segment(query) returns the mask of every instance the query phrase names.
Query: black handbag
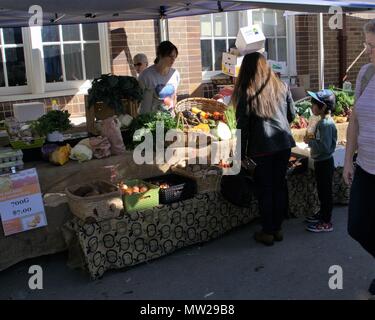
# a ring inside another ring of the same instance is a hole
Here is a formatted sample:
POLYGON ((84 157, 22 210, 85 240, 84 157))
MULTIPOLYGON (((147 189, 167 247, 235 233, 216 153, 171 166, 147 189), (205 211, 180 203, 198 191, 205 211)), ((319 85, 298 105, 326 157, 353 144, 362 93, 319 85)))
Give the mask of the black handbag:
POLYGON ((248 156, 248 147, 250 131, 252 116, 251 118, 251 114, 250 114, 246 117, 248 117, 248 121, 247 125, 242 128, 241 135, 241 172, 246 174, 250 177, 254 177, 255 169, 257 165, 255 161, 248 156))
POLYGON ((246 171, 242 168, 240 173, 236 175, 223 175, 221 179, 221 194, 223 198, 234 205, 241 207, 250 208, 253 201, 252 195, 255 191, 255 186, 254 181, 251 176, 248 175, 246 171))
POLYGON ((253 177, 254 175, 257 164, 254 161, 254 160, 247 156, 243 156, 241 162, 241 168, 249 177, 253 177))

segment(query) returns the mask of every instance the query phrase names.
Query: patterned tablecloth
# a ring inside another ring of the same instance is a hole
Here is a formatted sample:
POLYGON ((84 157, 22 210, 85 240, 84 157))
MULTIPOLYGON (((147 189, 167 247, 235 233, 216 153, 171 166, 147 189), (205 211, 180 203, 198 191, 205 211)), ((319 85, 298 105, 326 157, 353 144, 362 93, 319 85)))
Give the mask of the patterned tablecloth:
POLYGON ((216 238, 232 228, 248 223, 257 216, 257 204, 254 200, 251 208, 240 208, 232 205, 223 199, 219 193, 211 192, 203 194, 197 194, 194 198, 169 205, 164 205, 140 212, 126 213, 121 217, 91 224, 87 224, 75 217, 64 226, 63 232, 70 249, 70 265, 76 267, 85 265, 93 279, 101 277, 106 270, 127 267, 168 254, 179 248, 207 241, 216 238))
MULTIPOLYGON (((74 267, 87 268, 93 280, 99 278, 108 270, 128 267, 163 256, 183 247, 211 240, 238 226, 249 223, 258 216, 257 202, 252 194, 252 204, 250 208, 240 208, 229 203, 217 192, 213 191, 207 193, 197 194, 194 198, 169 205, 163 205, 141 212, 125 213, 120 217, 96 223, 87 224, 75 217, 63 226, 63 233, 69 248, 69 266, 74 267)), ((299 217, 315 213, 318 209, 319 203, 315 187, 314 172, 310 170, 303 174, 288 176, 289 200, 289 217, 299 217)), ((335 203, 343 203, 347 201, 346 195, 341 195, 349 190, 342 187, 341 174, 338 170, 335 174, 335 203)))
MULTIPOLYGON (((314 170, 310 169, 305 173, 303 174, 292 175, 288 177, 289 205, 289 215, 292 217, 296 217, 307 216, 316 212, 319 208, 319 202, 314 174, 314 170)), ((347 205, 349 201, 350 188, 345 183, 342 177, 343 167, 339 167, 335 169, 333 181, 333 201, 335 205, 347 205)))

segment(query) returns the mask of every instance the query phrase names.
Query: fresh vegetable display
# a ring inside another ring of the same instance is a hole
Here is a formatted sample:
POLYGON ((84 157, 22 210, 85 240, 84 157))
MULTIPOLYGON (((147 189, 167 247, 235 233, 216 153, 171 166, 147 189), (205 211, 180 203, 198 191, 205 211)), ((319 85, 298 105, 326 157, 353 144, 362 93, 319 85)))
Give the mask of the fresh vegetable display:
MULTIPOLYGON (((333 91, 336 97, 336 107, 333 113, 334 116, 343 117, 350 117, 355 100, 354 92, 344 91, 334 87, 335 86, 330 86, 329 88, 333 91)), ((340 121, 344 120, 339 118, 340 121)))
POLYGON ((226 122, 230 129, 230 130, 234 130, 237 128, 237 124, 235 111, 232 105, 231 106, 227 108, 227 109, 224 113, 226 122))
POLYGON ((229 127, 226 123, 219 121, 216 128, 211 129, 211 131, 210 132, 220 140, 230 140, 232 137, 232 133, 229 127))
POLYGON ((143 92, 136 78, 129 76, 118 76, 110 74, 102 74, 101 77, 94 79, 92 83, 92 87, 88 91, 88 104, 90 108, 98 102, 102 102, 107 105, 120 114, 123 113, 122 99, 132 99, 139 102, 142 100, 143 92))
POLYGON ((306 119, 302 116, 298 115, 297 114, 291 125, 291 128, 296 129, 303 129, 308 127, 308 123, 306 119))
POLYGON ((223 112, 216 111, 212 112, 207 112, 200 109, 196 107, 192 107, 191 110, 186 110, 182 112, 177 115, 178 121, 178 127, 181 129, 186 128, 186 125, 189 126, 189 131, 200 131, 211 135, 219 140, 228 140, 232 138, 232 130, 237 128, 236 127, 235 111, 232 107, 223 112))
POLYGON ((171 187, 168 183, 164 182, 160 182, 156 181, 157 182, 153 182, 153 184, 159 186, 161 190, 162 189, 167 189, 171 187))
POLYGON ((201 123, 195 126, 190 130, 195 131, 201 131, 206 133, 210 133, 210 127, 209 125, 204 123, 201 123))
POLYGON ((7 118, 4 123, 10 139, 11 144, 16 143, 24 143, 25 145, 29 144, 31 145, 35 143, 38 139, 42 145, 44 142, 44 135, 40 133, 37 127, 37 121, 19 122, 15 120, 17 119, 11 118, 7 118))
POLYGON ((145 185, 141 184, 133 186, 132 187, 125 184, 121 182, 118 186, 120 190, 123 195, 130 195, 134 194, 147 192, 150 189, 145 185))
POLYGON ((348 120, 348 116, 338 116, 334 115, 333 118, 334 122, 339 123, 343 123, 348 122, 349 118, 348 120))
MULTIPOLYGON (((354 92, 342 90, 333 86, 329 86, 329 89, 333 91, 336 97, 336 105, 335 109, 332 114, 333 120, 337 123, 344 123, 348 121, 350 117, 354 103, 355 99, 354 92)), ((308 121, 313 114, 311 109, 312 105, 310 100, 304 100, 299 102, 295 104, 297 115, 298 115, 294 121, 293 120, 292 128, 305 128, 305 121, 308 121)))
MULTIPOLYGON (((154 139, 154 143, 156 138, 156 122, 164 122, 164 130, 165 134, 169 130, 177 128, 177 121, 167 112, 163 112, 159 111, 140 115, 132 121, 128 129, 127 139, 125 139, 125 144, 127 149, 134 149, 134 147, 143 141, 133 141, 134 133, 138 130, 142 131, 139 133, 152 132, 154 139)), ((140 138, 140 135, 134 137, 137 139, 140 138)))
POLYGON ((35 124, 34 127, 37 132, 42 135, 46 135, 55 131, 63 132, 67 130, 72 127, 69 117, 70 117, 70 113, 67 111, 56 110, 52 110, 38 119, 35 124))
POLYGON ((305 100, 295 104, 297 114, 300 116, 304 117, 307 121, 312 115, 312 108, 311 110, 312 105, 310 101, 306 100, 305 100))

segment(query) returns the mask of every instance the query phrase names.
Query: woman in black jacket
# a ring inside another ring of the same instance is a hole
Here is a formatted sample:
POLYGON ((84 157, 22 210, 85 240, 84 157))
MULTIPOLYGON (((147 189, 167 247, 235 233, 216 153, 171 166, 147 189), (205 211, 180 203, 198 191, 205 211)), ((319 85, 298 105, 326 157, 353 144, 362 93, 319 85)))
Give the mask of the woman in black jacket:
POLYGON ((252 158, 257 165, 254 175, 262 225, 262 232, 255 232, 255 240, 271 246, 275 241, 281 241, 283 237, 281 230, 282 221, 288 209, 288 195, 286 179, 287 167, 291 152, 291 148, 296 145, 291 133, 290 124, 295 116, 295 110, 294 103, 288 88, 273 72, 262 54, 255 52, 244 57, 234 91, 233 101, 236 108, 237 128, 241 130, 241 154, 252 158))

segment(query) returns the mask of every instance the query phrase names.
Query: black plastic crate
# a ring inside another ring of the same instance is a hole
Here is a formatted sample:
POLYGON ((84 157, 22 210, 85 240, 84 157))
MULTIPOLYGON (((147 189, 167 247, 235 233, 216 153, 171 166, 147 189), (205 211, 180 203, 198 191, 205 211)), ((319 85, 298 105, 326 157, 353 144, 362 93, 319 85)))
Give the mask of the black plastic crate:
POLYGON ((41 149, 41 147, 36 147, 38 148, 22 149, 23 155, 23 162, 29 162, 42 161, 43 159, 41 149))
POLYGON ((162 204, 168 204, 188 199, 193 198, 197 191, 197 186, 196 181, 180 175, 174 174, 168 174, 166 175, 145 179, 145 181, 159 186, 165 183, 169 185, 169 188, 165 189, 160 188, 159 193, 159 202, 162 204))
POLYGON ((307 172, 308 168, 308 157, 299 154, 293 153, 292 153, 290 158, 289 161, 288 166, 287 175, 296 174, 301 174, 307 172))

